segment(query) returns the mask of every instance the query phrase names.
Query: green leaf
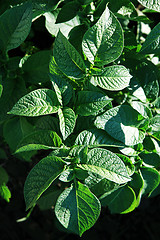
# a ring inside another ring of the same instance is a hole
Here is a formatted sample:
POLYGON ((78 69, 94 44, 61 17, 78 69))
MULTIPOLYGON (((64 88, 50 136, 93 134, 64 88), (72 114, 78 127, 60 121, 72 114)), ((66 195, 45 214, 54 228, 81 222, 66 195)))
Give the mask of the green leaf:
POLYGON ((11 193, 7 186, 4 184, 2 185, 0 185, 0 196, 5 200, 8 202, 9 202, 11 197, 11 193))
POLYGON ((132 181, 129 182, 129 186, 133 189, 136 195, 137 207, 139 206, 141 200, 142 192, 144 184, 144 182, 141 176, 138 172, 135 172, 133 176, 132 174, 132 181))
POLYGON ((73 185, 62 192, 57 201, 55 208, 55 212, 56 216, 60 222, 66 229, 71 231, 81 236, 85 231, 89 229, 94 225, 98 218, 100 213, 101 208, 100 203, 96 196, 93 195, 87 187, 79 182, 75 182, 77 183, 73 187, 73 185))
POLYGON ((120 183, 125 183, 131 180, 129 176, 126 168, 122 160, 115 154, 108 150, 100 148, 95 148, 91 150, 90 150, 87 156, 87 161, 76 165, 79 167, 79 168, 92 173, 92 172, 99 175, 103 178, 105 178, 116 183, 122 184, 120 183))
POLYGON ((136 196, 135 193, 132 188, 128 186, 125 186, 120 188, 115 191, 105 194, 100 197, 101 204, 104 206, 108 206, 112 214, 115 213, 125 214, 130 212, 134 210, 137 206, 136 196))
POLYGON ((52 116, 53 115, 44 115, 46 116, 42 116, 37 119, 36 120, 35 124, 34 124, 37 130, 38 129, 51 130, 57 132, 58 134, 60 133, 59 126, 59 122, 57 118, 52 116))
POLYGON ((140 123, 143 118, 142 115, 138 114, 138 112, 134 110, 134 109, 127 105, 121 105, 123 106, 118 106, 111 109, 96 118, 95 122, 95 126, 98 128, 103 129, 114 138, 122 142, 126 145, 135 145, 139 143, 142 143, 145 136, 145 133, 138 129, 138 127, 140 123))
POLYGON ((160 175, 158 171, 152 168, 144 167, 142 169, 141 167, 141 172, 144 183, 143 190, 142 189, 142 194, 146 195, 150 195, 158 186, 160 182, 160 175))
POLYGON ((62 191, 61 189, 54 189, 52 190, 51 188, 51 191, 49 187, 42 195, 38 200, 37 203, 41 211, 42 209, 42 211, 45 210, 52 209, 55 205, 58 198, 62 191))
POLYGON ((116 91, 121 90, 125 88, 129 85, 130 80, 132 76, 129 73, 128 68, 127 70, 124 66, 118 65, 112 65, 114 66, 110 66, 103 69, 95 75, 92 76, 92 78, 97 85, 102 88, 108 90, 112 91, 116 91))
POLYGON ((102 146, 106 146, 117 147, 124 146, 124 144, 118 141, 113 138, 105 131, 104 130, 98 129, 94 128, 96 129, 91 129, 82 131, 77 137, 75 141, 75 145, 79 145, 96 146, 94 147, 102 146))
POLYGON ((160 155, 154 152, 148 152, 147 151, 140 153, 139 157, 140 156, 143 160, 143 163, 145 166, 159 168, 160 166, 160 155))
POLYGON ((131 101, 130 103, 133 108, 138 112, 145 118, 151 117, 150 118, 152 117, 152 113, 148 106, 139 101, 131 101))
POLYGON ((118 154, 120 153, 116 154, 124 163, 127 170, 129 176, 132 176, 133 175, 135 171, 135 167, 133 163, 130 159, 130 158, 122 154, 118 154))
POLYGON ((24 79, 20 78, 5 78, 3 82, 3 90, 2 95, 0 99, 0 122, 2 122, 8 118, 10 118, 10 117, 7 113, 13 106, 18 100, 20 98, 25 95, 27 91, 26 88, 25 84, 24 79), (9 96, 11 97, 8 97, 9 96))
POLYGON ((61 110, 62 109, 59 109, 58 113, 60 124, 60 130, 62 134, 64 140, 73 132, 75 125, 76 121, 76 117, 74 111, 70 108, 66 107, 61 110))
POLYGON ((146 39, 142 46, 141 51, 140 49, 140 53, 147 54, 160 54, 160 23, 156 25, 149 34, 146 39))
POLYGON ((51 75, 50 73, 50 75, 51 81, 53 85, 53 87, 55 83, 58 87, 61 93, 62 97, 62 101, 63 105, 67 105, 72 97, 73 93, 73 89, 71 84, 67 81, 70 79, 66 77, 63 73, 58 67, 55 61, 54 57, 52 57, 50 63, 49 67, 51 75))
POLYGON ((152 127, 152 131, 158 132, 159 130, 160 132, 160 115, 158 115, 154 116, 154 117, 150 119, 150 126, 152 127))
MULTIPOLYGON (((27 135, 33 132, 33 127, 25 118, 21 117, 14 117, 5 122, 3 129, 3 135, 5 140, 9 146, 13 154, 16 150, 18 145, 23 138, 27 135)), ((31 157, 35 154, 35 151, 31 152, 29 152, 21 153, 16 155, 17 158, 21 158, 27 161, 30 161, 31 157)))
POLYGON ((24 74, 26 82, 35 83, 42 83, 48 81, 49 81, 48 70, 49 72, 49 64, 51 56, 51 51, 46 51, 46 50, 44 51, 40 51, 30 56, 25 62, 22 66, 22 70, 24 71, 24 74))
POLYGON ((24 42, 24 41, 28 35, 31 27, 32 21, 32 7, 31 3, 25 3, 25 4, 8 9, 5 13, 0 16, 0 27, 1 31, 0 36, 0 42, 1 42, 0 46, 0 50, 4 51, 8 51, 12 49, 17 48, 20 44, 24 42))
POLYGON ((57 17, 56 22, 56 23, 60 23, 68 21, 75 17, 80 6, 80 4, 79 3, 74 1, 69 1, 71 2, 66 3, 61 9, 57 17))
MULTIPOLYGON (((149 101, 153 101, 158 97, 159 91, 159 87, 158 76, 157 67, 151 62, 146 60, 144 61, 139 60, 135 59, 128 59, 125 63, 128 68, 132 70, 131 71, 133 77, 130 82, 131 85, 134 86, 134 90, 136 87, 136 90, 141 88, 140 87, 144 88, 143 89, 145 94, 149 101)), ((142 91, 141 92, 141 93, 143 97, 140 97, 140 92, 139 94, 139 98, 140 100, 145 101, 144 95, 142 91)))
POLYGON ((84 62, 82 58, 75 48, 71 45, 65 36, 60 32, 59 32, 57 36, 54 44, 53 55, 58 66, 62 72, 66 75, 71 78, 79 79, 83 77, 86 69, 84 62))
POLYGON ((53 149, 56 147, 60 147, 62 143, 62 141, 60 137, 58 136, 56 132, 48 130, 38 130, 32 133, 31 133, 22 139, 17 147, 16 153, 18 153, 28 151, 46 149, 53 149))
POLYGON ((72 28, 73 28, 78 25, 80 24, 80 22, 79 17, 75 17, 69 21, 65 22, 66 23, 55 24, 57 16, 59 12, 60 11, 55 10, 52 12, 48 12, 44 13, 45 18, 46 20, 45 24, 46 28, 50 34, 54 35, 52 36, 57 36, 57 35, 59 31, 60 30, 64 35, 65 36, 67 37, 72 28))
POLYGON ((3 167, 0 166, 0 185, 7 184, 8 180, 9 180, 9 177, 6 171, 3 167))
POLYGON ((23 97, 17 102, 9 113, 9 114, 13 114, 23 116, 31 116, 29 117, 45 115, 54 113, 58 112, 59 107, 59 103, 55 92, 49 89, 38 89, 29 93, 23 97))
POLYGON ((81 115, 83 116, 87 116, 92 115, 100 110, 106 106, 112 99, 107 97, 106 95, 100 92, 86 91, 79 91, 78 94, 76 104, 76 113, 81 115))
POLYGON ((74 29, 73 27, 69 33, 69 41, 76 49, 81 55, 83 55, 82 50, 82 40, 85 33, 88 29, 87 25, 84 23, 82 24, 81 24, 77 26, 74 27, 74 29))
POLYGON ((160 0, 151 0, 153 1, 147 0, 138 0, 141 4, 147 8, 160 12, 160 0))
POLYGON ((83 39, 82 46, 83 51, 86 56, 91 63, 97 66, 103 66, 112 62, 118 58, 121 54, 123 49, 123 37, 122 28, 119 22, 113 14, 109 11, 108 7, 106 7, 106 8, 102 15, 99 19, 96 24, 91 27, 85 34, 83 39))
POLYGON ((45 158, 44 158, 36 165, 34 167, 30 172, 25 182, 24 189, 24 195, 26 206, 26 210, 27 210, 36 204, 36 202, 42 194, 52 183, 60 174, 64 169, 64 163, 60 158, 53 156, 49 156, 45 158))

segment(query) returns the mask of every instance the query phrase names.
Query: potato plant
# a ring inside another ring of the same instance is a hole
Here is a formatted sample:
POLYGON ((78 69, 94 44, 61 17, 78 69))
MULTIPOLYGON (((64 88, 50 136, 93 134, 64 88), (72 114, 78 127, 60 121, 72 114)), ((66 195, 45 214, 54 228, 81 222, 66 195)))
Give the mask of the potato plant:
MULTIPOLYGON (((103 207, 108 207, 111 213, 126 214, 138 207, 143 196, 153 196, 159 194, 160 176, 159 172, 160 162, 160 108, 159 85, 160 23, 156 24, 147 17, 146 13, 160 12, 160 1, 139 0, 139 2, 126 0, 115 1, 111 0, 91 0, 55 1, 32 0, 26 1, 7 1, 1 4, 0 31, 0 116, 2 141, 8 144, 11 152, 21 161, 30 162, 38 152, 47 152, 47 156, 43 158, 32 168, 27 177, 24 186, 24 197, 27 210, 31 209, 29 215, 36 204, 41 208, 50 208, 54 205, 55 215, 64 228, 80 236, 94 225, 98 218, 103 207), (45 18, 45 26, 54 41, 52 47, 44 50, 36 49, 32 46, 27 46, 28 40, 32 32, 32 25, 42 17, 45 18), (24 48, 24 56, 11 56, 11 51, 18 48, 24 48), (136 8, 140 2, 141 10, 136 8), (145 32, 144 25, 150 32, 145 32)), ((4 166, 0 166, 0 196, 8 201, 12 197, 7 185, 8 175, 4 166)), ((2 148, 1 155, 5 154, 2 148)))

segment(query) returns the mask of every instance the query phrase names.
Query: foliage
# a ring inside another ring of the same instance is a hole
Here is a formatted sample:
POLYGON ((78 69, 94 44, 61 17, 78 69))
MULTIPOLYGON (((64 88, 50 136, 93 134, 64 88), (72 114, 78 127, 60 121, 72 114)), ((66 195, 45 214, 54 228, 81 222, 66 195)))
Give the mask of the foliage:
MULTIPOLYGON (((144 24, 149 24, 153 22, 142 11, 139 15, 135 1, 124 0, 118 1, 107 0, 99 1, 86 0, 64 1, 45 1, 41 0, 23 1, 15 1, 13 6, 9 0, 2 4, 0 20, 0 114, 1 132, 3 132, 2 143, 5 141, 9 146, 11 152, 21 160, 30 162, 40 149, 48 151, 48 155, 42 159, 33 167, 28 175, 24 185, 24 196, 27 210, 34 207, 38 203, 40 207, 45 205, 45 201, 54 202, 55 208, 55 214, 60 223, 68 230, 81 236, 87 230, 93 226, 100 215, 101 207, 108 207, 112 213, 126 214, 132 211, 139 206, 142 196, 151 196, 160 184, 160 146, 159 73, 159 24, 153 26, 148 36, 140 30, 144 24), (45 18, 45 25, 53 40, 53 49, 36 49, 32 44, 28 45, 33 30, 32 25, 42 17, 45 18), (11 52, 19 47, 24 52, 23 56, 11 56, 11 52), (57 181, 62 187, 60 192, 52 186, 57 186, 57 181)), ((9 178, 4 166, 0 168, 0 196, 9 202, 11 194, 6 184, 9 178)), ((150 10, 159 11, 160 1, 138 1, 150 10)))

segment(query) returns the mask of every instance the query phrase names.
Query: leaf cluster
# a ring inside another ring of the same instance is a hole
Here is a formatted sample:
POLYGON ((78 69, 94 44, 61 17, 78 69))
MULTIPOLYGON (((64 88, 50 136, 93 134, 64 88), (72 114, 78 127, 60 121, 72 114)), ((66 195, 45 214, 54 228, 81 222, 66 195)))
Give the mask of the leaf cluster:
MULTIPOLYGON (((159 193, 160 173, 160 129, 159 64, 159 56, 160 24, 150 28, 151 21, 142 10, 141 15, 133 2, 128 0, 114 1, 98 1, 86 0, 64 1, 45 1, 41 0, 23 1, 16 1, 10 9, 10 1, 8 0, 3 6, 0 19, 0 121, 3 134, 3 140, 9 145, 11 152, 24 161, 31 161, 39 150, 48 150, 48 156, 40 160, 32 169, 26 179, 24 187, 24 196, 27 210, 34 207, 37 202, 41 209, 49 208, 54 204, 56 217, 66 229, 81 236, 84 232, 92 227, 98 219, 102 207, 108 207, 112 213, 124 214, 132 211, 139 206, 142 196, 153 196, 159 193), (13 49, 22 48, 26 44, 31 33, 33 24, 41 17, 45 17, 45 27, 52 37, 53 41, 53 49, 31 51, 27 48, 24 57, 15 56, 11 58, 10 53, 13 49), (141 30, 145 24, 151 30, 148 35, 141 30)), ((1 166, 0 171, 0 195, 8 201, 10 197, 6 184, 9 176, 1 166)), ((160 1, 138 1, 151 11, 159 11, 160 1)))

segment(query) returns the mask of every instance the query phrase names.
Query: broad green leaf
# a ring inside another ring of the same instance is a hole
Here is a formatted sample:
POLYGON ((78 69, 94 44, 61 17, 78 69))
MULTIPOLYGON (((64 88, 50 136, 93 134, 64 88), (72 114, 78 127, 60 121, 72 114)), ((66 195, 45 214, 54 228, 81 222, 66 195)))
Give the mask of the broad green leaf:
POLYGON ((135 193, 132 188, 128 186, 125 186, 120 188, 115 191, 105 194, 100 197, 100 200, 103 206, 108 206, 111 212, 112 213, 116 213, 125 214, 130 212, 134 210, 137 206, 136 196, 135 193))
POLYGON ((49 64, 51 56, 51 51, 46 51, 40 51, 30 56, 25 62, 22 66, 22 70, 23 69, 26 82, 35 83, 42 83, 48 81, 49 81, 48 70, 49 72, 49 64))
POLYGON ((7 184, 8 180, 9 180, 9 177, 6 171, 3 167, 0 166, 0 185, 7 184))
MULTIPOLYGON (((148 60, 143 61, 130 58, 132 59, 127 59, 126 63, 125 61, 126 67, 128 67, 131 71, 131 73, 133 77, 130 82, 131 86, 134 86, 135 91, 141 87, 143 88, 145 95, 149 101, 153 101, 158 97, 159 91, 159 87, 158 76, 157 67, 150 61, 146 61, 148 60)), ((139 95, 139 99, 141 100, 140 93, 139 95)), ((144 98, 142 91, 141 91, 143 98, 144 98)), ((145 98, 144 100, 141 101, 145 101, 145 98)))
POLYGON ((150 126, 152 127, 152 131, 158 132, 159 130, 160 132, 160 115, 156 114, 158 115, 156 115, 152 118, 150 120, 150 126))
POLYGON ((0 100, 0 122, 2 122, 10 117, 7 113, 14 105, 18 100, 20 98, 26 94, 27 92, 25 84, 24 79, 20 78, 5 78, 3 82, 3 91, 0 100))
POLYGON ((33 126, 23 117, 19 117, 15 116, 17 117, 12 118, 5 122, 3 129, 3 133, 5 140, 9 146, 12 151, 15 151, 17 147, 17 146, 22 139, 23 138, 27 135, 31 133, 33 133, 33 126))
POLYGON ((107 146, 116 147, 123 146, 124 144, 111 137, 106 131, 99 129, 98 129, 94 128, 96 129, 91 129, 82 131, 77 137, 75 141, 75 145, 81 145, 94 146, 96 147, 101 146, 107 146))
POLYGON ((6 12, 0 16, 0 27, 1 31, 0 36, 0 42, 1 42, 0 46, 0 50, 4 51, 8 51, 12 49, 16 48, 25 40, 29 33, 31 27, 32 19, 32 7, 31 3, 26 3, 9 9, 6 12))
POLYGON ((147 151, 140 153, 139 157, 140 156, 143 160, 143 163, 145 166, 159 168, 160 166, 160 155, 155 152, 148 152, 147 151))
POLYGON ((18 115, 23 116, 31 116, 29 117, 45 115, 54 113, 58 112, 59 107, 59 103, 55 92, 49 89, 38 89, 29 93, 20 99, 14 106, 9 113, 10 114, 18 115))
POLYGON ((135 172, 133 176, 132 174, 132 179, 129 183, 129 186, 133 189, 136 195, 137 207, 139 206, 141 200, 143 187, 144 186, 144 182, 141 176, 138 172, 135 172))
POLYGON ((82 58, 75 48, 73 47, 64 35, 60 32, 59 32, 56 38, 54 45, 53 51, 53 55, 58 66, 62 72, 66 75, 71 78, 79 79, 83 77, 86 69, 84 62, 82 58))
POLYGON ((152 168, 144 167, 140 169, 144 183, 143 190, 142 189, 142 194, 146 195, 150 195, 158 186, 160 182, 160 176, 159 172, 156 169, 152 168))
POLYGON ((36 122, 34 124, 37 130, 38 129, 51 130, 57 132, 59 135, 60 131, 59 126, 59 122, 57 118, 52 116, 53 115, 45 115, 47 116, 42 116, 37 119, 36 118, 36 122))
POLYGON ((87 156, 87 161, 76 165, 79 167, 79 168, 89 172, 94 173, 99 175, 103 178, 105 178, 118 184, 125 183, 131 180, 129 176, 126 168, 122 160, 115 154, 108 150, 100 148, 95 148, 91 150, 90 150, 87 156))
POLYGON ((64 163, 60 158, 53 156, 49 156, 45 158, 44 158, 37 164, 34 167, 30 172, 25 182, 24 189, 24 196, 27 210, 36 204, 36 202, 42 194, 52 183, 60 174, 64 169, 64 163))
POLYGON ((84 23, 82 24, 81 24, 77 26, 74 27, 74 29, 73 27, 69 33, 69 41, 76 49, 81 55, 83 55, 82 50, 82 40, 85 33, 88 29, 87 25, 84 23))
POLYGON ((127 105, 121 105, 123 106, 118 106, 111 109, 96 118, 95 122, 95 126, 98 128, 103 129, 114 138, 122 142, 126 145, 135 145, 139 143, 142 143, 145 136, 145 133, 138 129, 138 127, 140 123, 143 118, 142 115, 138 114, 138 112, 134 110, 134 109, 127 105))
POLYGON ((48 12, 44 13, 45 18, 46 20, 45 24, 46 28, 50 34, 54 35, 52 36, 57 36, 57 35, 59 31, 60 30, 64 35, 65 36, 67 37, 71 29, 76 26, 80 24, 80 21, 78 17, 77 16, 70 20, 64 23, 56 24, 55 24, 58 13, 58 11, 56 10, 52 12, 48 12))
POLYGON ((133 108, 138 112, 145 118, 151 117, 150 118, 152 117, 152 113, 148 106, 139 101, 131 101, 131 103, 130 103, 133 108))
POLYGON ((97 66, 103 66, 112 62, 118 58, 121 54, 123 49, 123 37, 122 28, 119 22, 113 14, 109 11, 108 7, 106 7, 106 8, 102 15, 99 19, 96 24, 91 27, 85 34, 82 43, 82 48, 84 53, 88 59, 91 63, 97 66))
POLYGON ((124 163, 127 170, 129 176, 132 176, 133 175, 135 171, 135 167, 133 163, 130 158, 122 154, 118 154, 120 153, 116 154, 124 163))
POLYGON ((80 237, 87 230, 91 228, 94 225, 98 218, 100 213, 101 208, 100 203, 97 197, 91 193, 89 189, 84 185, 79 182, 75 182, 77 183, 66 189, 59 197, 56 204, 55 208, 55 212, 56 216, 60 222, 66 229, 79 235, 80 237))
POLYGON ((56 132, 48 130, 38 130, 32 133, 31 133, 22 139, 17 147, 16 153, 18 153, 28 151, 44 149, 53 149, 56 147, 60 147, 62 143, 62 141, 60 137, 58 136, 56 132))
POLYGON ((133 77, 130 82, 130 84, 128 88, 131 94, 137 98, 138 99, 142 101, 142 102, 146 102, 147 100, 144 90, 140 84, 138 80, 139 79, 137 79, 134 77, 133 77))
POLYGON ((140 53, 147 54, 160 54, 160 23, 158 23, 152 30, 147 37, 145 41, 142 46, 140 53))
POLYGON ((129 84, 131 77, 132 77, 129 72, 128 69, 123 66, 119 65, 114 65, 104 68, 100 73, 99 71, 97 75, 93 75, 92 77, 95 83, 96 84, 100 87, 104 89, 112 91, 116 91, 121 90, 127 87, 129 84))
POLYGON ((92 115, 100 110, 106 106, 112 99, 108 97, 104 94, 100 92, 86 91, 79 91, 78 94, 76 104, 76 113, 81 115, 83 116, 87 116, 92 115))
POLYGON ((119 65, 112 65, 114 66, 107 67, 101 70, 101 72, 97 72, 99 73, 97 75, 93 75, 92 78, 97 85, 102 88, 108 90, 112 91, 116 91, 121 90, 125 88, 129 85, 130 80, 132 76, 129 73, 128 69, 123 66, 119 65))
POLYGON ((156 11, 160 12, 160 0, 151 0, 153 1, 149 0, 138 0, 144 7, 155 10, 156 11))
POLYGON ((69 82, 69 78, 65 77, 67 76, 63 74, 63 73, 58 67, 55 61, 54 57, 52 57, 50 62, 49 69, 51 74, 50 75, 51 81, 54 86, 55 83, 58 87, 61 93, 62 97, 62 101, 63 105, 67 105, 72 97, 73 93, 73 89, 71 84, 69 82))
MULTIPOLYGON (((27 135, 33 132, 33 126, 23 117, 14 117, 5 122, 3 129, 3 135, 5 140, 9 146, 13 154, 16 150, 18 145, 23 138, 27 135)), ((34 151, 32 152, 28 152, 17 154, 16 155, 17 158, 23 159, 26 161, 30 161, 31 157, 37 152, 34 151)))
POLYGON ((54 189, 48 190, 51 188, 48 188, 42 195, 38 200, 37 203, 41 211, 42 209, 42 211, 45 210, 52 209, 54 207, 59 196, 62 192, 62 190, 60 189, 54 189))
POLYGON ((79 9, 80 5, 80 3, 73 1, 71 1, 69 2, 64 5, 63 6, 60 11, 57 17, 56 22, 56 23, 60 23, 68 21, 75 17, 79 9))
MULTIPOLYGON (((84 182, 86 186, 87 185, 91 191, 93 193, 98 197, 107 192, 111 191, 119 186, 120 185, 107 179, 102 177, 99 175, 92 172, 89 172, 88 176, 85 176, 84 182)), ((81 169, 78 169, 84 172, 84 173, 86 172, 81 169)))
POLYGON ((11 197, 11 193, 8 187, 4 184, 2 185, 0 185, 0 196, 5 200, 8 202, 9 202, 11 197))
POLYGON ((76 121, 76 117, 74 111, 70 108, 66 107, 61 110, 61 109, 58 110, 58 114, 60 123, 60 130, 62 134, 64 140, 73 132, 75 125, 76 121))

